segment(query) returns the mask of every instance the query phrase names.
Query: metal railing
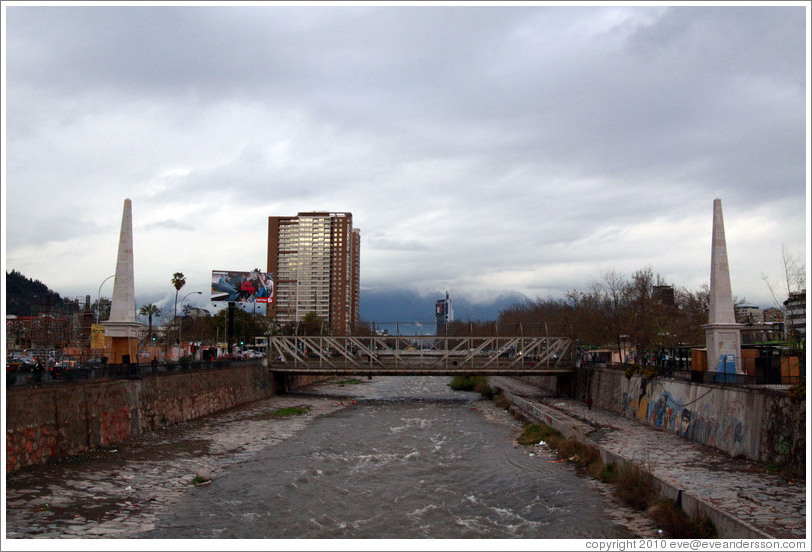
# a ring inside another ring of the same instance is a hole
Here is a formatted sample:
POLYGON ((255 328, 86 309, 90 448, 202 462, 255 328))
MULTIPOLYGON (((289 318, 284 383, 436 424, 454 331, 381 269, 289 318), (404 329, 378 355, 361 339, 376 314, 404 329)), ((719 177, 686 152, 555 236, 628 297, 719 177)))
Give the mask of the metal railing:
POLYGON ((241 360, 226 360, 183 361, 148 364, 102 364, 97 366, 72 368, 65 370, 53 369, 38 373, 32 370, 6 371, 6 382, 7 388, 46 386, 83 382, 90 380, 135 379, 146 377, 152 377, 177 373, 201 371, 226 368, 233 366, 261 362, 257 359, 241 360))
MULTIPOLYGON (((783 388, 805 382, 805 375, 784 375, 778 370, 766 370, 757 374, 738 374, 710 371, 702 371, 672 368, 665 366, 648 366, 636 369, 635 374, 640 375, 648 371, 656 377, 661 377, 704 384, 712 384, 730 386, 741 386, 778 387, 783 388)), ((629 365, 613 363, 600 366, 607 368, 622 371, 628 370, 629 365)))

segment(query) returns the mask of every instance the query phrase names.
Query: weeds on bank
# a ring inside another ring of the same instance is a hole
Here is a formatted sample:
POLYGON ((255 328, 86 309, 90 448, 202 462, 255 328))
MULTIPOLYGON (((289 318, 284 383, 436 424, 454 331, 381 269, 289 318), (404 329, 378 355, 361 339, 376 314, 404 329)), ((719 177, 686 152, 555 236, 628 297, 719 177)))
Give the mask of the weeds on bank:
POLYGON ((573 439, 567 439, 557 430, 545 424, 527 424, 522 434, 516 441, 520 444, 529 446, 542 444, 557 451, 560 457, 575 464, 577 468, 587 471, 590 475, 597 476, 603 468, 598 449, 578 442, 573 439))
POLYGON ((806 400, 806 394, 805 383, 799 383, 792 386, 787 392, 787 396, 794 402, 800 402, 806 400))
POLYGON ((674 538, 684 539, 695 538, 709 539, 717 537, 716 528, 710 519, 706 517, 695 520, 688 517, 684 513, 676 504, 673 500, 658 500, 648 510, 648 515, 654 519, 658 524, 665 531, 674 538))
POLYGON ((310 410, 310 406, 298 406, 296 407, 292 407, 282 408, 277 410, 272 413, 272 416, 277 417, 282 417, 298 415, 307 414, 310 410))
POLYGON ((488 383, 488 379, 487 376, 454 376, 449 386, 454 390, 463 391, 475 391, 479 393, 484 397, 488 399, 493 398, 494 394, 488 383))
POLYGON ((507 411, 511 405, 510 401, 502 394, 500 393, 493 396, 493 400, 497 407, 501 408, 507 411))
POLYGON ((612 484, 615 496, 634 509, 647 512, 671 538, 714 538, 718 535, 710 518, 703 517, 696 520, 689 518, 672 500, 659 500, 654 488, 654 481, 651 475, 632 463, 606 464, 601 460, 600 453, 597 448, 566 438, 557 430, 545 424, 532 423, 525 426, 522 435, 516 440, 520 445, 531 446, 542 444, 556 451, 561 459, 574 463, 577 469, 600 481, 612 484))
POLYGON ((804 470, 778 462, 770 461, 759 461, 756 466, 752 468, 748 468, 748 471, 767 473, 780 476, 790 480, 794 479, 802 481, 805 480, 806 475, 804 470))
POLYGON ((641 469, 636 465, 629 463, 621 463, 617 470, 617 475, 614 482, 614 495, 636 510, 646 510, 650 504, 653 504, 656 497, 653 486, 653 479, 651 475, 641 469))
POLYGON ((354 379, 350 379, 337 382, 337 385, 341 386, 361 384, 362 382, 361 380, 353 378, 354 379))

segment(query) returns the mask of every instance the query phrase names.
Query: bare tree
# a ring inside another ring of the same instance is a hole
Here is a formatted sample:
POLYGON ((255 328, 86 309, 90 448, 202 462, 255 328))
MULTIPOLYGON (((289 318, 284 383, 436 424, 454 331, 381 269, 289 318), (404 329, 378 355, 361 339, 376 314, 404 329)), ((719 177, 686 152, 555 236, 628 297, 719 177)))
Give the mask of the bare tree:
MULTIPOLYGON (((786 245, 782 245, 782 260, 784 268, 784 279, 782 292, 786 292, 786 297, 789 297, 792 293, 800 291, 805 287, 806 275, 805 265, 802 257, 789 251, 786 245)), ((783 303, 776 294, 776 284, 772 283, 767 275, 763 273, 762 278, 766 284, 770 292, 776 307, 784 312, 785 310, 783 303)))

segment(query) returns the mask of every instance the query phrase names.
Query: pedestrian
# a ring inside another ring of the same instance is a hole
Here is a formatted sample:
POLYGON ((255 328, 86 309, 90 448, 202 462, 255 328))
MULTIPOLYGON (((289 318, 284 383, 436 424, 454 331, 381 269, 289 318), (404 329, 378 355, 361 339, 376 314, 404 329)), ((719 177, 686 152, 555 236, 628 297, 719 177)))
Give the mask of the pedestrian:
POLYGON ((591 409, 593 402, 591 396, 588 396, 586 400, 586 403, 588 410, 592 410, 591 409))
POLYGON ((43 380, 44 366, 38 356, 33 370, 34 374, 34 381, 37 386, 41 386, 43 380))

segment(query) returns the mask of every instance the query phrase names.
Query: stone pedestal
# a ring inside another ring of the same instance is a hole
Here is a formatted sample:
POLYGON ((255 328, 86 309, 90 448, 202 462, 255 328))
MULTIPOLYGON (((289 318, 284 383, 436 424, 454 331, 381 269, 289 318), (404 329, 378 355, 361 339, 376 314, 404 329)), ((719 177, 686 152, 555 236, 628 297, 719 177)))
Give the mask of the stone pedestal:
POLYGON ((105 337, 105 355, 108 359, 108 363, 113 364, 138 364, 138 342, 137 338, 125 337, 105 337))

